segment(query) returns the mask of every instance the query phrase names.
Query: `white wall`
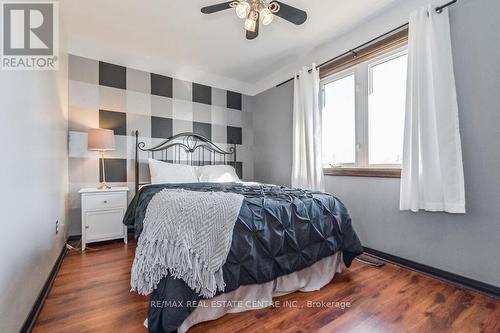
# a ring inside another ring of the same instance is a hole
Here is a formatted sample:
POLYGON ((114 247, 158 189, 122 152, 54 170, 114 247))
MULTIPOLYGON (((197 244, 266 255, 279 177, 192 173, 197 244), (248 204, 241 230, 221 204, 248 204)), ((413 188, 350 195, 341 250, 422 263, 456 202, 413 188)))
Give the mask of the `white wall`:
MULTIPOLYGON (((343 177, 326 177, 327 191, 338 195, 348 208, 352 216, 354 226, 365 246, 494 285, 500 286, 500 266, 497 261, 500 254, 500 180, 498 173, 500 162, 500 47, 498 42, 500 2, 496 0, 469 0, 460 2, 450 8, 452 42, 459 108, 466 186, 467 215, 455 215, 440 213, 412 213, 399 211, 399 179, 343 177)), ((293 83, 279 88, 274 88, 257 96, 254 117, 254 130, 256 134, 255 169, 256 180, 289 185, 292 136, 291 131, 293 83)), ((346 49, 357 45, 364 29, 367 40, 375 34, 379 34, 384 17, 377 17, 373 22, 353 32, 354 45, 347 45, 351 34, 345 35, 337 45, 344 45, 346 49)), ((396 21, 392 12, 388 14, 390 20, 396 21)))
POLYGON ((18 332, 40 292, 66 240, 66 199, 68 190, 67 127, 67 56, 60 55, 60 71, 0 71, 0 182, 2 189, 0 196, 1 227, 0 240, 0 333, 18 332), (55 234, 57 219, 60 223, 59 234, 55 234))

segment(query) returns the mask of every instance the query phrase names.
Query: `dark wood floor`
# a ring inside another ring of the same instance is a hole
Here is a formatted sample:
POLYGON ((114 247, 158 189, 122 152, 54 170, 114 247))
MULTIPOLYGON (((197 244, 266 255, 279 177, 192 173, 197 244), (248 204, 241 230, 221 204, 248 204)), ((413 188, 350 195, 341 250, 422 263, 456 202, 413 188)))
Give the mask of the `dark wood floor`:
MULTIPOLYGON (((389 264, 381 268, 374 268, 355 262, 349 270, 336 276, 334 280, 320 291, 309 293, 295 293, 277 299, 283 301, 298 301, 294 306, 270 308, 225 316, 218 320, 197 325, 189 332, 354 332, 358 333, 369 332, 500 332, 500 301, 475 292, 468 291, 412 271, 389 264), (326 301, 349 302, 350 307, 341 309, 332 304, 328 307, 307 307, 308 301, 326 301)), ((37 321, 34 332, 72 332, 147 332, 142 325, 147 315, 147 299, 130 292, 130 268, 134 257, 135 243, 116 243, 94 246, 95 250, 84 254, 72 253, 66 256, 53 287, 37 321)))

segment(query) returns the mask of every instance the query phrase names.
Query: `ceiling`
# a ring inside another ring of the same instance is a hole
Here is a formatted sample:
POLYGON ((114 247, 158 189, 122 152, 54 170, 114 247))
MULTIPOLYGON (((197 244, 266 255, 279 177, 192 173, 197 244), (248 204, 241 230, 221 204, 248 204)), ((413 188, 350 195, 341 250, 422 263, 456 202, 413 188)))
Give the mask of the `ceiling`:
POLYGON ((223 2, 218 0, 60 0, 60 7, 64 30, 63 34, 68 52, 107 61, 113 61, 125 65, 181 78, 248 93, 257 92, 256 84, 285 64, 295 62, 317 46, 335 38, 384 11, 388 6, 404 0, 281 0, 308 12, 308 20, 303 26, 296 26, 277 17, 272 24, 261 28, 260 37, 250 42, 244 38, 243 22, 230 10, 208 15, 201 14, 200 7, 223 2))

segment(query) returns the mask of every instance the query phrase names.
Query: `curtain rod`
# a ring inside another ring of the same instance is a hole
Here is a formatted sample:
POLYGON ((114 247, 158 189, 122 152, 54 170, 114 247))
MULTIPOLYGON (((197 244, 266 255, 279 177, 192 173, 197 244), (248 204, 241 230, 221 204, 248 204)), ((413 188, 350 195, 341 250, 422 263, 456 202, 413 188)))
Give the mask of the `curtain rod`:
MULTIPOLYGON (((395 28, 364 43, 352 49, 322 63, 315 67, 321 68, 337 60, 350 54, 356 55, 356 50, 364 47, 369 45, 382 38, 388 36, 401 30, 409 25, 409 22, 395 28)), ((453 0, 443 5, 435 8, 437 13, 442 13, 443 9, 457 2, 459 0, 453 0)), ((279 87, 295 79, 293 77, 275 86, 279 87)), ((310 73, 313 69, 308 69, 310 73)))

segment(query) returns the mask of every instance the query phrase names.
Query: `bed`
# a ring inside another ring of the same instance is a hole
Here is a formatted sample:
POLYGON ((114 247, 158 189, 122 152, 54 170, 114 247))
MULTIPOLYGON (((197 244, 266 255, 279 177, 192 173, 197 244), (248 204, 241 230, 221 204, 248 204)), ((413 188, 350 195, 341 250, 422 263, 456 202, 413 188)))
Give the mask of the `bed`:
POLYGON ((274 185, 242 182, 194 182, 184 183, 144 184, 139 181, 140 168, 139 155, 147 153, 151 158, 172 163, 198 166, 215 165, 236 165, 236 145, 231 145, 226 151, 202 136, 194 133, 183 133, 172 137, 149 149, 139 139, 136 131, 135 177, 136 193, 127 210, 124 220, 125 225, 134 227, 136 239, 140 242, 149 205, 161 192, 179 190, 200 193, 228 193, 242 197, 241 207, 233 228, 227 256, 221 270, 224 282, 224 290, 219 290, 211 297, 204 297, 198 292, 189 287, 185 281, 168 272, 154 283, 154 287, 150 294, 148 317, 145 323, 150 332, 185 332, 191 327, 201 322, 218 318, 229 312, 239 312, 273 305, 273 297, 297 291, 308 291, 317 290, 330 282, 334 275, 350 265, 353 259, 364 251, 352 226, 347 210, 340 200, 330 194, 283 187, 274 185))

